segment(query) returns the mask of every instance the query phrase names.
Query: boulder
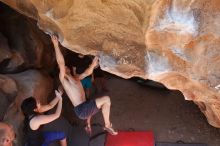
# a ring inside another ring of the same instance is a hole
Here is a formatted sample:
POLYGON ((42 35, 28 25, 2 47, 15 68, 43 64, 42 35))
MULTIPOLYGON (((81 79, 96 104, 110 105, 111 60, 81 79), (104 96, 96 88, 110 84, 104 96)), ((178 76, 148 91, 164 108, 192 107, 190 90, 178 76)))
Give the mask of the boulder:
POLYGON ((1 62, 9 58, 11 58, 12 55, 8 45, 7 39, 5 37, 1 32, 0 35, 0 65, 1 63, 1 62))
POLYGON ((220 83, 220 65, 219 67, 220 59, 220 29, 219 25, 220 19, 220 2, 216 0, 208 2, 204 0, 189 0, 185 1, 173 0, 161 0, 155 2, 152 7, 150 22, 150 24, 145 34, 145 41, 147 48, 147 72, 148 78, 162 83, 171 89, 180 90, 183 94, 186 100, 191 100, 196 103, 207 118, 210 124, 216 127, 220 127, 220 95, 217 87, 220 83))
POLYGON ((14 79, 11 78, 6 75, 0 75, 0 96, 1 100, 0 105, 0 120, 3 120, 3 118, 5 114, 6 113, 9 106, 14 100, 17 95, 18 91, 18 88, 16 83, 14 79))
POLYGON ((36 27, 36 21, 35 21, 24 16, 11 9, 7 6, 2 4, 0 8, 0 38, 0 73, 5 73, 3 74, 21 72, 28 69, 33 68, 44 68, 49 69, 53 68, 55 63, 54 54, 52 50, 53 48, 48 36, 41 31, 36 27))
POLYGON ((29 1, 25 0, 0 0, 21 13, 37 20, 39 28, 49 34, 57 34, 63 46, 75 52, 86 54, 98 55, 100 58, 100 65, 102 69, 125 78, 136 76, 160 82, 170 89, 180 90, 184 95, 186 100, 191 100, 196 103, 207 118, 209 123, 216 127, 220 128, 220 95, 218 89, 220 82, 219 71, 220 73, 220 36, 219 38, 220 30, 220 0, 214 0, 210 1, 204 0, 124 0, 73 0, 62 0, 58 1, 52 0, 43 1, 35 0, 29 1))

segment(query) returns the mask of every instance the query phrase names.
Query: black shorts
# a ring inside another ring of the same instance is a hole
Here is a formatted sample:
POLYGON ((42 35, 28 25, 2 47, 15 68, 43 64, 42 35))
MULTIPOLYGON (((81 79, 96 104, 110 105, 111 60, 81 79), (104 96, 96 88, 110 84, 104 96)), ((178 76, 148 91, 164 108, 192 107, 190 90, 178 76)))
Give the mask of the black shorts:
POLYGON ((79 118, 84 120, 87 119, 97 113, 99 110, 97 107, 95 100, 90 100, 86 101, 83 103, 75 107, 74 110, 76 114, 78 117, 79 118))

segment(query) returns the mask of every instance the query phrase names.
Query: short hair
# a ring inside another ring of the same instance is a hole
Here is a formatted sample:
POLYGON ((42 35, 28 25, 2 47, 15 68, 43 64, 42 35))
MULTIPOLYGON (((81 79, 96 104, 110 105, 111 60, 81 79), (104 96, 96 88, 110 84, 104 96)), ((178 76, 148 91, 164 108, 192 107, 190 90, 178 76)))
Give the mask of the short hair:
POLYGON ((15 133, 12 126, 8 123, 2 122, 0 122, 0 145, 12 145, 13 142, 15 138, 15 133))
POLYGON ((37 103, 34 97, 30 97, 28 98, 27 98, 22 102, 21 107, 22 111, 25 116, 29 116, 35 113, 35 111, 34 111, 37 107, 37 103))

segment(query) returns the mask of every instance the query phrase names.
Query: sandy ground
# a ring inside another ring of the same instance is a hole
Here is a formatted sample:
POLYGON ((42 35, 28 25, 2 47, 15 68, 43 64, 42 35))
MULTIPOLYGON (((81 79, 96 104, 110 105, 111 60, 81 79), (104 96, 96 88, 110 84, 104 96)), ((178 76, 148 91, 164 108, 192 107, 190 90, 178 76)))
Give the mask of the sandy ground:
MULTIPOLYGON (((111 119, 114 127, 119 130, 127 130, 131 128, 140 131, 151 130, 154 132, 156 141, 159 142, 175 142, 180 140, 187 143, 205 143, 209 146, 220 146, 220 129, 215 128, 209 125, 205 117, 194 103, 189 101, 185 101, 181 93, 177 91, 170 91, 152 88, 146 86, 142 86, 133 81, 129 80, 125 80, 120 78, 114 77, 110 77, 107 81, 109 92, 103 94, 110 96, 112 101, 111 114, 111 119)), ((94 116, 92 123, 103 123, 101 112, 94 116)))

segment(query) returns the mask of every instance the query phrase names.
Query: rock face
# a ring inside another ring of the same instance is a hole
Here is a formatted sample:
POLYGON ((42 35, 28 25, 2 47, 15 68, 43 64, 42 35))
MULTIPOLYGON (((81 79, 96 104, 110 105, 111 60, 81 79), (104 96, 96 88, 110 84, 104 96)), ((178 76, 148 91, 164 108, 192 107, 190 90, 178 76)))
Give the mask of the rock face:
MULTIPOLYGON (((18 13, 11 9, 6 5, 0 4, 0 120, 8 123, 13 126, 16 134, 16 140, 19 142, 15 145, 22 145, 22 138, 23 134, 22 130, 23 116, 20 109, 21 102, 26 98, 32 96, 37 98, 41 103, 46 103, 51 94, 53 87, 53 82, 49 74, 54 68, 56 62, 55 61, 52 45, 47 35, 41 31, 36 27, 36 21, 28 18, 18 13)), ((0 125, 1 128, 1 122, 0 125)))
POLYGON ((210 124, 216 127, 220 127, 220 97, 219 93, 215 88, 220 82, 219 74, 220 68, 220 38, 219 34, 220 30, 219 26, 220 20, 220 2, 217 0, 210 1, 200 0, 183 0, 185 1, 174 0, 170 1, 162 0, 155 2, 152 8, 150 23, 145 35, 146 37, 146 41, 148 60, 148 77, 154 80, 161 82, 171 89, 176 89, 181 91, 185 97, 186 100, 192 100, 199 106, 201 110, 206 116, 210 124))
POLYGON ((0 33, 0 62, 2 62, 2 61, 7 59, 10 58, 11 58, 12 54, 10 51, 10 49, 8 45, 7 39, 4 37, 2 33, 0 33))
POLYGON ((18 92, 18 88, 16 82, 11 78, 5 75, 0 75, 0 94, 1 98, 0 107, 0 118, 2 121, 5 114, 7 111, 7 109, 11 103, 15 100, 15 96, 16 97, 18 92))
POLYGON ((193 100, 200 108, 207 118, 210 124, 216 127, 220 127, 220 95, 218 91, 215 87, 220 83, 220 46, 220 25, 220 0, 214 0, 210 1, 204 0, 124 0, 62 0, 58 1, 52 0, 45 1, 33 0, 29 1, 19 0, 0 0, 13 8, 19 12, 33 18, 38 21, 38 26, 46 33, 50 34, 54 33, 58 34, 62 45, 73 51, 88 54, 99 55, 101 68, 107 71, 126 78, 133 76, 138 76, 151 79, 162 83, 169 88, 180 90, 184 95, 187 100, 193 100))
POLYGON ((85 54, 99 54, 102 59, 101 60, 102 69, 106 70, 124 77, 130 77, 134 75, 139 76, 144 76, 145 64, 145 56, 146 50, 144 34, 145 28, 147 28, 150 14, 150 7, 154 0, 119 0, 97 0, 93 1, 85 0, 69 0, 55 1, 51 0, 47 1, 40 1, 36 0, 28 1, 13 1, 3 0, 3 2, 20 12, 37 20, 39 27, 47 33, 51 34, 54 33, 58 34, 63 46, 76 52, 79 52, 85 54))
POLYGON ((0 69, 0 73, 11 73, 20 72, 28 69, 29 68, 51 68, 52 64, 56 60, 51 59, 53 55, 52 48, 50 41, 47 40, 50 38, 37 28, 36 27, 36 22, 21 15, 15 12, 11 9, 4 5, 1 5, 0 10, 1 15, 0 16, 0 69))

